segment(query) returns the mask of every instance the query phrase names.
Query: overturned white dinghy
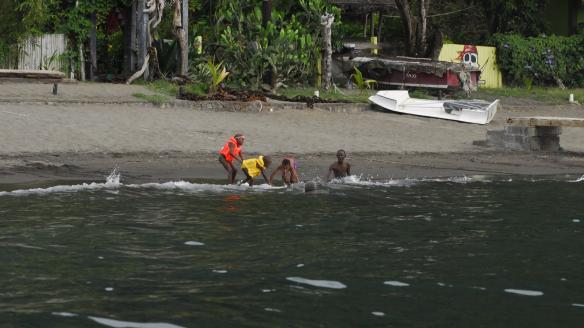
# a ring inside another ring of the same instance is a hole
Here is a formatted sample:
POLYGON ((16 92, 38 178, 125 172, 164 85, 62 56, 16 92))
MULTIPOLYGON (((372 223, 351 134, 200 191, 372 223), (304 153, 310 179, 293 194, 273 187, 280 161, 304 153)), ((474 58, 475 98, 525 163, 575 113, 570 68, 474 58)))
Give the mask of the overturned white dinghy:
POLYGON ((458 121, 477 124, 488 124, 494 117, 499 106, 499 100, 490 103, 482 100, 451 100, 447 101, 410 98, 409 94, 407 90, 391 90, 389 91, 380 91, 375 95, 368 98, 371 102, 385 109, 401 113, 443 119, 458 121))

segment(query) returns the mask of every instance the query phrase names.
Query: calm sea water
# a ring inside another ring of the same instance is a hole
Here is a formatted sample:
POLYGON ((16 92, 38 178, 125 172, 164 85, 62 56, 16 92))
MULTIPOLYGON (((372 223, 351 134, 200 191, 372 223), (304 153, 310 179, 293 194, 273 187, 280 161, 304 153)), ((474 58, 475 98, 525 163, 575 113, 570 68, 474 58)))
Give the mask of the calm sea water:
POLYGON ((584 314, 584 183, 575 177, 529 178, 498 178, 478 177, 437 180, 408 180, 384 182, 365 182, 354 179, 321 187, 316 193, 304 193, 302 188, 233 187, 193 182, 134 185, 122 184, 113 177, 106 183, 81 184, 61 183, 10 190, 14 186, 0 186, 0 327, 128 327, 153 328, 200 327, 582 327, 584 314))

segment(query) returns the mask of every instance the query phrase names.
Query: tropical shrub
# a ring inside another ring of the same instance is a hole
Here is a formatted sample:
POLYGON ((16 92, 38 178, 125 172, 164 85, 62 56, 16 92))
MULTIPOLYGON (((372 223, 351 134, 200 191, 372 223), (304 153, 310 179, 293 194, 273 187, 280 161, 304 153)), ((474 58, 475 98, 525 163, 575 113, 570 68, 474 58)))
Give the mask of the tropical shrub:
POLYGON ((223 61, 232 73, 232 78, 237 81, 240 86, 258 90, 268 73, 272 91, 286 84, 300 82, 304 83, 316 74, 316 64, 320 56, 321 43, 320 34, 320 18, 319 13, 326 11, 332 7, 322 0, 301 0, 295 14, 286 14, 273 8, 269 22, 262 24, 261 0, 236 0, 221 2, 217 10, 217 28, 219 49, 215 52, 223 61))
POLYGON ((209 93, 212 94, 218 92, 221 84, 229 74, 226 69, 222 62, 215 64, 213 60, 210 57, 208 60, 208 67, 211 77, 211 82, 209 86, 209 93))
POLYGON ((360 91, 360 93, 368 89, 371 89, 373 85, 377 84, 377 81, 372 79, 365 79, 363 76, 361 71, 356 67, 354 67, 355 72, 352 76, 355 84, 360 91))
POLYGON ((497 34, 492 39, 492 43, 497 49, 498 64, 504 74, 505 82, 509 84, 526 86, 537 85, 542 86, 557 85, 562 83, 569 87, 584 87, 584 56, 580 53, 584 46, 584 34, 567 37, 563 36, 552 36, 524 37, 514 34, 497 34))

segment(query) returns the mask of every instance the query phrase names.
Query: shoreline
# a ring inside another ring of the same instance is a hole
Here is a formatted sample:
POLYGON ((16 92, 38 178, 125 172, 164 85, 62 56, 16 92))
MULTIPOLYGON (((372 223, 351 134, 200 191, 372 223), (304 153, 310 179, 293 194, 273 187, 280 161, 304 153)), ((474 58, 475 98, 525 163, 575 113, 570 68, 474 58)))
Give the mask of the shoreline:
MULTIPOLYGON (((146 153, 112 154, 66 153, 54 154, 31 154, 16 156, 0 155, 0 185, 5 189, 20 185, 46 184, 57 181, 103 182, 114 168, 118 169, 124 183, 157 183, 173 181, 184 181, 205 180, 224 185, 226 174, 213 153, 172 153, 160 154, 146 153)), ((424 153, 392 154, 352 153, 348 159, 352 166, 352 174, 371 181, 388 181, 394 179, 411 179, 485 176, 568 176, 572 178, 578 178, 584 175, 584 154, 567 153, 555 154, 537 154, 522 152, 512 152, 485 151, 470 153, 424 153)), ((336 161, 334 152, 324 154, 299 154, 295 156, 299 163, 299 172, 303 181, 325 179, 329 165, 336 161)), ((277 163, 284 154, 271 154, 277 163)), ((268 174, 277 166, 268 169, 268 174)), ((238 171, 238 177, 242 177, 242 173, 238 171)))
POLYGON ((306 180, 325 177, 330 164, 336 160, 335 154, 338 149, 345 149, 354 174, 366 179, 430 178, 481 175, 571 175, 581 177, 584 172, 584 128, 564 128, 560 143, 564 151, 556 153, 518 152, 476 145, 475 141, 484 141, 488 131, 504 129, 508 116, 541 116, 584 117, 583 107, 575 104, 552 105, 512 98, 502 99, 502 107, 489 125, 476 125, 361 108, 367 104, 344 106, 327 103, 326 108, 307 109, 304 104, 263 103, 260 112, 258 103, 193 102, 188 104, 174 99, 160 106, 137 100, 134 93, 153 94, 146 87, 90 83, 64 84, 58 96, 51 96, 47 88, 25 84, 0 84, 0 184, 45 183, 58 180, 103 181, 117 164, 124 180, 132 182, 156 182, 178 180, 210 179, 219 183, 227 177, 217 158, 217 151, 234 133, 244 133, 247 137, 243 150, 246 158, 262 153, 272 155, 276 164, 283 155, 292 155, 299 160, 301 176, 306 180), (35 103, 34 99, 42 99, 44 103, 35 103))

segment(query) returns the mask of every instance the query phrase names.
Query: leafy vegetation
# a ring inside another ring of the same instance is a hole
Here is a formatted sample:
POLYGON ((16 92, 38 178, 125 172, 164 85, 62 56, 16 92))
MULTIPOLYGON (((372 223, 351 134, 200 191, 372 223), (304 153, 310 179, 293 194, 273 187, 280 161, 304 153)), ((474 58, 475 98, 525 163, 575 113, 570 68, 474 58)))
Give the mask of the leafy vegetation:
POLYGON ((211 82, 209 86, 209 93, 212 94, 217 92, 220 88, 221 84, 229 74, 226 69, 222 62, 215 64, 209 57, 208 63, 208 67, 212 78, 211 82))
MULTIPOLYGON (((354 90, 338 89, 332 89, 328 91, 320 90, 319 93, 319 97, 323 99, 329 100, 333 100, 356 103, 368 103, 368 98, 372 95, 376 93, 376 91, 370 90, 365 90, 363 91, 355 89, 354 90)), ((291 98, 293 98, 297 96, 310 97, 314 96, 315 89, 313 88, 291 87, 291 88, 282 89, 280 92, 281 95, 291 98)))
POLYGON ((555 36, 523 37, 516 34, 499 35, 493 37, 493 44, 498 48, 498 63, 506 79, 506 83, 518 86, 545 86, 558 85, 560 81, 569 87, 584 87, 584 57, 581 52, 584 47, 584 34, 569 37, 555 36))
MULTIPOLYGON (((166 96, 175 97, 178 95, 180 86, 176 84, 166 80, 161 79, 150 82, 137 82, 141 83, 149 89, 155 92, 166 96)), ((185 92, 187 92, 198 95, 202 96, 207 94, 208 89, 208 85, 203 83, 189 83, 183 87, 185 92)))
POLYGON ((218 24, 217 22, 218 46, 216 53, 226 64, 234 79, 243 87, 254 89, 259 89, 265 80, 270 80, 269 88, 276 91, 279 87, 292 83, 304 82, 313 78, 316 66, 320 56, 320 47, 321 41, 319 21, 320 15, 326 11, 339 13, 338 9, 329 5, 323 0, 300 0, 298 11, 292 14, 273 9, 269 21, 264 23, 262 19, 261 5, 263 1, 255 0, 223 1, 217 8, 218 24))
POLYGON ((362 92, 367 89, 371 89, 373 85, 377 84, 377 80, 368 79, 364 79, 364 78, 361 71, 356 67, 354 67, 355 72, 352 76, 355 83, 358 89, 362 92))

